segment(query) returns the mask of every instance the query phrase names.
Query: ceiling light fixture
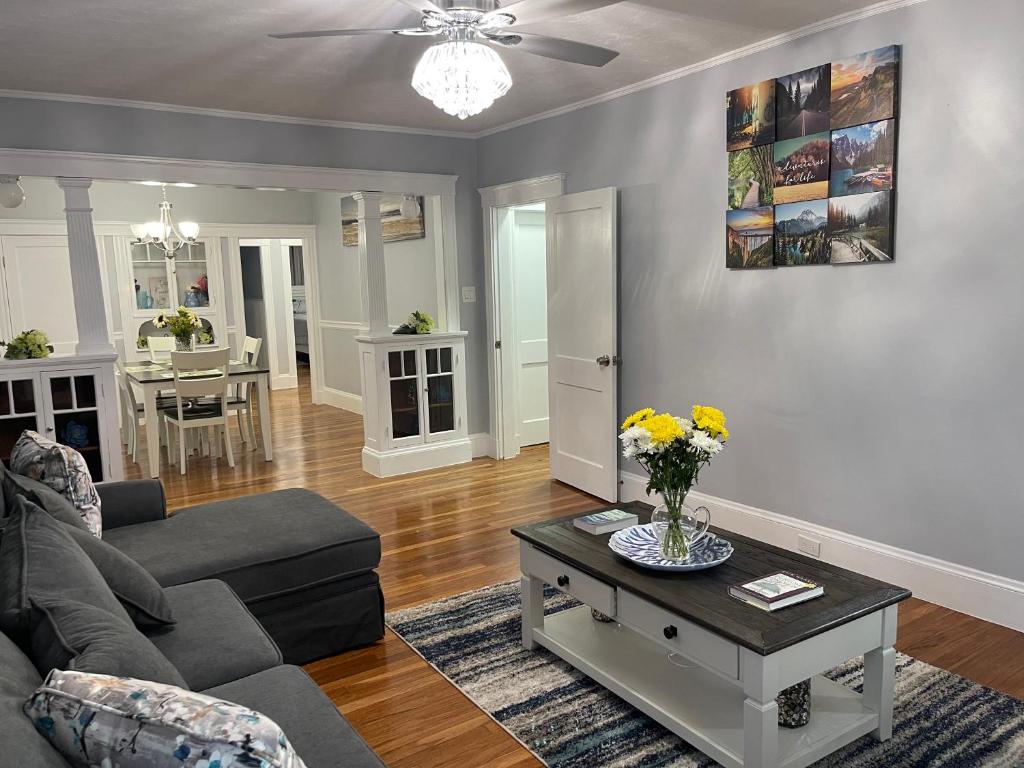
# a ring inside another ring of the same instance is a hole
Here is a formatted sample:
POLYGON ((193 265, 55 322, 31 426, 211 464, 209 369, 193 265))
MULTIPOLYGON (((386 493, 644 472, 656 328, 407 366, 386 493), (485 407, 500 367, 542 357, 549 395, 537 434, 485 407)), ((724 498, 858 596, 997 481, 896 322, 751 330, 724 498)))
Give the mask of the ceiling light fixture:
POLYGON ((432 46, 424 53, 415 70, 412 80, 413 88, 443 111, 464 120, 485 110, 512 87, 511 75, 499 55, 486 45, 470 40, 452 39, 432 46))
POLYGON ((4 175, 0 175, 0 206, 10 209, 19 207, 26 200, 26 195, 24 190, 20 183, 20 176, 4 175))
POLYGON ((199 231, 199 226, 196 222, 184 221, 179 224, 175 223, 172 216, 172 206, 167 199, 166 190, 166 184, 161 184, 162 190, 162 201, 159 206, 161 219, 143 224, 131 224, 131 230, 134 237, 133 245, 153 245, 161 250, 168 259, 174 259, 178 251, 187 245, 194 245, 199 231))

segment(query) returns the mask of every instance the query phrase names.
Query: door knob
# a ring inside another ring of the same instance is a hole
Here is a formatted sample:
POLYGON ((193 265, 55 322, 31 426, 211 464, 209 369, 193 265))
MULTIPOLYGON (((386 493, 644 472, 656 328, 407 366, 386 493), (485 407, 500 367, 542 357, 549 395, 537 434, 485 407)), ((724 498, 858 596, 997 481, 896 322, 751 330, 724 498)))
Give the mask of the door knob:
POLYGON ((563 574, 557 577, 557 585, 561 587, 566 587, 569 583, 569 578, 567 575, 563 574))
POLYGON ((663 631, 665 638, 670 640, 676 637, 678 633, 677 631, 677 627, 673 625, 669 625, 664 628, 663 631))
POLYGON ((595 362, 602 367, 608 367, 611 363, 611 357, 607 355, 603 355, 598 357, 595 362))

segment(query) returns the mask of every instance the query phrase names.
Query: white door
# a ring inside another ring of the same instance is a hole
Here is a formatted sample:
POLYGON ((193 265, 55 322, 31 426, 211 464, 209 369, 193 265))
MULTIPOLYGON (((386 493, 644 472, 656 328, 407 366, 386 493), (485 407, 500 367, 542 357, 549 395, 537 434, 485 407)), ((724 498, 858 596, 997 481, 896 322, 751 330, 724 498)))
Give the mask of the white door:
POLYGON ((0 236, 6 299, 9 315, 6 319, 9 333, 13 335, 25 330, 38 329, 46 333, 57 354, 74 354, 78 339, 68 245, 66 236, 41 236, 0 236))
POLYGON ((617 500, 617 361, 617 201, 614 187, 551 198, 546 207, 550 429, 550 466, 554 478, 611 502, 617 500))
POLYGON ((515 317, 514 341, 515 346, 517 401, 517 426, 518 442, 521 447, 549 443, 548 353, 545 216, 542 210, 516 210, 514 214, 513 245, 511 252, 513 277, 513 301, 515 317))

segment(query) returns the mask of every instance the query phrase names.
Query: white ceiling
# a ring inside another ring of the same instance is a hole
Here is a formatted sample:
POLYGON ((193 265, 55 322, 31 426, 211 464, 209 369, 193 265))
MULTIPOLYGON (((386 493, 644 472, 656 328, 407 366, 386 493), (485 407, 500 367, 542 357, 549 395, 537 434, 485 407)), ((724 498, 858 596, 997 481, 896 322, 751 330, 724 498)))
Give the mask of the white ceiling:
POLYGON ((874 4, 878 0, 632 0, 576 16, 547 21, 528 29, 620 50, 622 55, 601 70, 549 60, 518 51, 502 51, 515 83, 510 93, 481 115, 463 122, 446 115, 412 91, 409 81, 417 59, 429 42, 417 38, 371 37, 279 41, 266 38, 267 33, 326 28, 416 26, 418 15, 394 0, 72 0, 3 0, 0 16, 0 89, 66 94, 295 117, 409 127, 430 130, 475 132, 498 126, 612 91, 817 22, 874 4))

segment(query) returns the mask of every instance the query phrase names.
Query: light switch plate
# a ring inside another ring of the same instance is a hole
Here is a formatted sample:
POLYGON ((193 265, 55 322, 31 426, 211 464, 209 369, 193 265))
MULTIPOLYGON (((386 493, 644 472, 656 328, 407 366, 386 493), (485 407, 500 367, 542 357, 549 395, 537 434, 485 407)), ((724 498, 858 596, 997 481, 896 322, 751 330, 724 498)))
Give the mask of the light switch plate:
POLYGON ((463 286, 461 289, 463 303, 476 303, 476 291, 475 286, 463 286))
POLYGON ((798 535, 797 547, 799 551, 813 557, 820 557, 821 542, 803 535, 798 535))

